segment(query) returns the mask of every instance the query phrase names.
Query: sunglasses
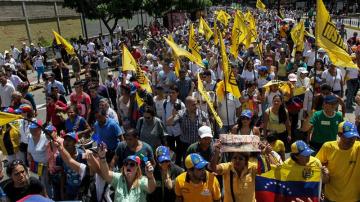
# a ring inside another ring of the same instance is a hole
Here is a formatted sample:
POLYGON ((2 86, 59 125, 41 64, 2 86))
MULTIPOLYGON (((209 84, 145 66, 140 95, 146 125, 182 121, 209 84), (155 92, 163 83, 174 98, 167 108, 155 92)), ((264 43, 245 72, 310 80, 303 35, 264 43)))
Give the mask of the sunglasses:
POLYGON ((166 161, 162 161, 161 164, 167 163, 171 163, 170 162, 169 160, 164 160, 166 161))
POLYGON ((134 162, 126 162, 125 161, 124 166, 129 167, 135 167, 136 165, 136 163, 134 162))
POLYGON ((243 116, 239 118, 242 120, 250 120, 250 118, 243 116))

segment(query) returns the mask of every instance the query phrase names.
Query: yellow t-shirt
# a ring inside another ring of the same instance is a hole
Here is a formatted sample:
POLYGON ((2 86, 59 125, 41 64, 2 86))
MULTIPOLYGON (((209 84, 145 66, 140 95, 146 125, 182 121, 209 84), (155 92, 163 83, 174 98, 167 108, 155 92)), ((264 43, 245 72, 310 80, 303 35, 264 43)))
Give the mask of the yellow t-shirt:
POLYGON ((227 163, 223 163, 218 165, 221 166, 220 172, 217 174, 222 175, 223 175, 224 187, 224 202, 230 202, 234 201, 239 202, 254 202, 256 201, 255 196, 255 177, 257 173, 257 165, 251 162, 248 163, 248 168, 241 173, 241 176, 238 176, 236 172, 233 167, 231 162, 227 163), (233 173, 233 188, 235 200, 232 199, 230 184, 230 171, 234 172, 233 173))
MULTIPOLYGON (((315 157, 311 156, 310 157, 309 161, 306 165, 306 166, 313 167, 321 168, 322 166, 322 165, 319 159, 315 157)), ((286 159, 288 160, 285 160, 284 164, 292 166, 294 166, 298 165, 297 163, 290 158, 286 159)))
POLYGON ((337 141, 332 141, 324 143, 324 144, 319 151, 316 156, 321 162, 324 165, 328 167, 330 178, 330 182, 325 185, 325 196, 331 201, 352 202, 360 200, 360 159, 360 142, 356 141, 351 149, 347 150, 341 150, 338 146, 337 141))
POLYGON ((176 178, 175 189, 175 194, 183 198, 183 202, 192 202, 196 201, 207 202, 211 202, 215 200, 220 200, 221 198, 220 186, 218 181, 217 179, 213 174, 206 171, 207 179, 208 180, 204 183, 198 184, 194 184, 190 181, 186 181, 187 172, 185 172, 181 174, 176 178))
POLYGON ((274 151, 278 153, 285 152, 285 148, 284 144, 281 140, 277 140, 271 144, 271 146, 273 150, 274 151))

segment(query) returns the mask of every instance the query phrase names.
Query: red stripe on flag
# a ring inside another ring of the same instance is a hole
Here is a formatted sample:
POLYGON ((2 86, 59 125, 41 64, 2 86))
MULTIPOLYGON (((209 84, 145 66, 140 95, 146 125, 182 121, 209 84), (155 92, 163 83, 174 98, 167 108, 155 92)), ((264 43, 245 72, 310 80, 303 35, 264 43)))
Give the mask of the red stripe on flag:
MULTIPOLYGON (((259 202, 291 202, 296 200, 296 198, 298 198, 304 201, 307 201, 307 197, 286 196, 285 196, 271 192, 265 191, 256 191, 256 201, 259 202)), ((317 197, 308 197, 314 202, 319 202, 319 198, 317 197)))

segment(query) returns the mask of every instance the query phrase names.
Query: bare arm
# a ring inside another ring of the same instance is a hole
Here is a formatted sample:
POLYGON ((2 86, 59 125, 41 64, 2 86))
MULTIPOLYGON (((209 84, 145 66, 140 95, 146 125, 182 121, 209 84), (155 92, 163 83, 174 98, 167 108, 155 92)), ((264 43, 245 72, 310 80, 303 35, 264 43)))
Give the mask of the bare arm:
POLYGON ((70 168, 78 173, 80 173, 80 163, 73 159, 69 153, 64 149, 62 145, 57 142, 55 142, 56 145, 63 161, 64 161, 66 165, 70 167, 70 168))
POLYGON ((112 182, 113 176, 113 172, 109 170, 108 163, 107 165, 106 158, 106 151, 107 151, 104 145, 102 143, 99 148, 98 155, 99 153, 100 161, 100 168, 101 174, 103 178, 106 182, 110 184, 112 182))

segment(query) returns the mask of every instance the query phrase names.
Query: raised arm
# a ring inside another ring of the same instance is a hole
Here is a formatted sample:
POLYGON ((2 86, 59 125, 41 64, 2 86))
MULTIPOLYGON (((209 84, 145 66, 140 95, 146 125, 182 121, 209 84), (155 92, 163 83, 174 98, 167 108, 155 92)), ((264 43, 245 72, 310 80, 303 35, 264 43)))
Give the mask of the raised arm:
POLYGON ((113 172, 109 170, 109 168, 106 159, 106 153, 107 151, 104 144, 100 144, 98 153, 100 158, 100 168, 101 174, 103 178, 106 182, 110 184, 113 178, 113 172))

